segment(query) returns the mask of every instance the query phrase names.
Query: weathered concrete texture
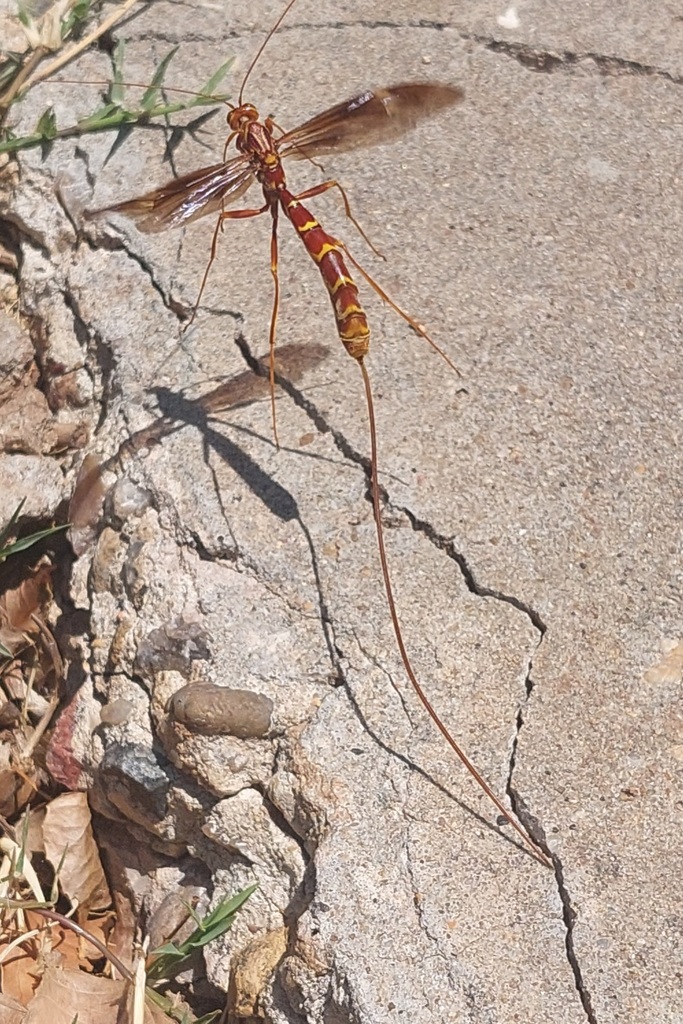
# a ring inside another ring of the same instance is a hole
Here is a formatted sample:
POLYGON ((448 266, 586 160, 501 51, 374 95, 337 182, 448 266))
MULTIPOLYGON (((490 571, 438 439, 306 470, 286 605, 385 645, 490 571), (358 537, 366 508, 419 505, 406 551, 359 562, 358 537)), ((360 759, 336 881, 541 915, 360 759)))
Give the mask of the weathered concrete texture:
POLYGON ((61 374, 45 380, 39 385, 40 374, 29 332, 22 328, 17 318, 0 310, 0 525, 5 526, 23 500, 22 515, 33 520, 49 519, 70 490, 58 457, 66 448, 79 448, 86 442, 87 430, 76 411, 61 415, 58 400, 52 408, 49 399, 71 390, 73 382, 61 374))
MULTIPOLYGON (((86 770, 103 756, 119 802, 97 789, 102 813, 134 820, 134 834, 164 853, 187 851, 228 891, 257 879, 262 885, 221 949, 210 954, 211 979, 227 987, 235 951, 254 948, 254 977, 287 945, 258 1009, 274 1021, 541 1024, 671 1024, 681 1020, 681 660, 681 392, 681 24, 666 6, 552 5, 426 4, 314 5, 301 0, 250 79, 249 98, 287 127, 366 86, 425 78, 464 85, 467 103, 397 144, 325 161, 348 189, 355 214, 389 262, 365 264, 429 329, 462 369, 460 380, 364 287, 374 338, 368 366, 375 386, 389 552, 407 645, 432 701, 497 791, 508 794, 556 858, 554 876, 496 829, 491 807, 435 734, 403 677, 381 587, 363 464, 369 444, 360 375, 340 347, 276 403, 281 451, 273 446, 269 403, 262 400, 206 418, 182 404, 246 365, 233 341, 238 335, 255 355, 266 349, 271 297, 267 220, 227 224, 197 322, 186 336, 174 311, 193 302, 207 257, 211 224, 147 237, 116 218, 83 224, 80 239, 54 199, 54 181, 77 223, 82 205, 103 206, 166 180, 163 132, 138 130, 114 153, 106 137, 56 147, 46 162, 27 156, 12 219, 26 230, 22 302, 70 354, 75 344, 98 394, 92 449, 108 459, 162 411, 195 417, 158 444, 121 459, 107 527, 74 572, 73 600, 88 611, 95 644, 88 665, 98 697, 131 701, 132 720, 98 730, 86 770), (262 739, 196 735, 170 719, 169 697, 196 679, 261 694, 273 703, 271 732, 262 739), (150 806, 130 806, 149 780, 150 806), (153 745, 156 776, 140 753, 153 745)), ((244 70, 280 5, 235 3, 230 22, 220 8, 158 2, 127 26, 129 76, 144 81, 172 42, 182 42, 173 79, 187 88, 233 53, 244 70)), ((315 268, 284 223, 281 233, 281 342, 336 344, 331 309, 315 268)), ((226 131, 217 117, 199 141, 186 139, 173 153, 179 172, 218 160, 226 131)), ((320 219, 364 255, 333 194, 315 202, 320 219)), ((298 163, 289 174, 296 190, 318 181, 318 170, 298 163)), ((54 99, 62 111, 92 98, 72 91, 54 99)))

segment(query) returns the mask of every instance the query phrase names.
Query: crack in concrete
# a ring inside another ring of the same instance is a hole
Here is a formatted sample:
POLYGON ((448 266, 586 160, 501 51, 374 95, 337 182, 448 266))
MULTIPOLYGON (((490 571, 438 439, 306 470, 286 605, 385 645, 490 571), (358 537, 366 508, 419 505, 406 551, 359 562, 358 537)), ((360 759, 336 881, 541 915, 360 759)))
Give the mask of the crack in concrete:
POLYGON ((412 719, 410 713, 406 700, 390 672, 381 664, 378 657, 370 652, 365 648, 357 634, 357 631, 353 627, 352 632, 357 645, 363 656, 381 672, 389 681, 393 689, 397 695, 402 705, 405 716, 409 723, 412 730, 415 730, 415 724, 412 719))
MULTIPOLYGON (((451 27, 450 23, 423 19, 408 20, 401 22, 384 19, 371 20, 362 18, 348 21, 295 22, 281 25, 277 31, 278 36, 303 30, 324 31, 338 31, 358 29, 376 30, 385 29, 399 30, 404 29, 419 29, 441 31, 451 27)), ((199 32, 179 35, 173 32, 149 30, 130 37, 128 41, 143 42, 162 42, 166 44, 189 43, 216 43, 216 35, 199 32)), ((239 29, 225 29, 220 41, 262 38, 268 30, 260 26, 256 27, 244 26, 239 29)))
MULTIPOLYGON (((454 30, 462 41, 476 44, 491 52, 516 60, 524 69, 537 73, 553 74, 558 72, 572 74, 583 64, 593 65, 596 72, 603 77, 630 75, 638 77, 656 77, 676 85, 683 85, 683 77, 658 66, 615 54, 607 54, 596 51, 576 51, 532 46, 524 42, 514 42, 483 34, 470 32, 452 22, 418 18, 399 21, 384 19, 360 19, 346 21, 296 22, 283 24, 278 30, 277 36, 302 30, 325 31, 339 31, 359 29, 374 31, 382 29, 443 32, 448 29, 454 30)), ((180 37, 174 33, 148 31, 135 37, 136 41, 162 42, 169 45, 184 42, 216 44, 215 36, 197 32, 180 37)), ((226 30, 221 41, 248 39, 265 35, 262 27, 245 26, 237 30, 226 30)))
POLYGON ((677 75, 658 67, 616 55, 604 54, 594 51, 548 50, 531 46, 525 43, 511 42, 484 35, 460 33, 462 38, 480 45, 492 52, 501 54, 517 61, 526 69, 534 72, 550 74, 558 72, 574 73, 581 64, 592 63, 602 77, 615 77, 629 75, 640 77, 657 77, 677 85, 683 84, 683 76, 677 75))
MULTIPOLYGON (((468 590, 477 597, 490 598, 512 606, 527 617, 538 633, 537 651, 543 642, 547 628, 540 615, 532 606, 513 595, 487 587, 478 582, 464 554, 456 549, 453 541, 438 533, 430 523, 420 519, 408 508, 400 507, 414 530, 424 536, 438 549, 442 551, 457 564, 468 590)), ((519 739, 524 723, 524 711, 530 700, 534 687, 531 675, 533 661, 529 658, 525 679, 525 695, 518 705, 515 724, 515 731, 510 750, 506 783, 506 792, 510 798, 513 809, 533 837, 538 830, 534 819, 528 812, 521 796, 514 788, 512 782, 519 739)))
MULTIPOLYGON (((443 551, 456 563, 469 590, 478 597, 488 597, 509 604, 527 616, 539 634, 539 647, 547 628, 540 615, 531 605, 512 595, 488 588, 478 582, 464 555, 456 550, 452 541, 442 536, 427 522, 419 520, 409 509, 393 504, 385 488, 380 485, 380 499, 386 508, 394 508, 407 518, 413 530, 423 534, 434 546, 443 551)), ((341 431, 335 430, 321 415, 315 406, 301 391, 285 378, 276 377, 276 382, 309 417, 320 433, 330 433, 335 445, 342 455, 354 464, 363 469, 366 479, 366 500, 372 505, 371 482, 371 460, 356 450, 341 431)), ((533 687, 530 676, 531 660, 525 681, 526 694, 517 711, 516 718, 516 729, 509 756, 506 789, 512 800, 515 813, 523 808, 523 800, 511 785, 519 736, 524 723, 523 712, 529 701, 533 687)), ((241 335, 236 342, 247 364, 256 371, 258 365, 245 338, 241 335)), ((364 718, 350 689, 348 681, 342 674, 344 685, 363 726, 384 749, 388 749, 372 732, 364 718)), ((527 811, 525 824, 533 837, 539 829, 527 811)), ((354 633, 360 652, 385 673, 383 667, 363 648, 354 633)), ((403 697, 391 676, 387 673, 402 702, 407 718, 413 724, 403 697)), ((328 616, 328 625, 332 626, 328 616)))
POLYGON ((222 537, 216 537, 217 546, 210 549, 205 544, 197 530, 189 529, 189 536, 195 551, 200 560, 214 564, 224 564, 239 567, 242 554, 233 536, 232 546, 226 545, 222 537))
MULTIPOLYGON (((585 984, 573 937, 576 915, 565 880, 562 863, 558 855, 550 851, 541 823, 529 811, 523 797, 513 786, 513 777, 520 734, 524 724, 524 711, 528 704, 535 685, 532 676, 533 661, 530 657, 525 678, 525 696, 517 710, 515 733, 510 752, 506 786, 506 791, 515 814, 538 845, 552 859, 555 875, 558 895, 561 903, 565 933, 566 958, 573 975, 575 984, 588 1024, 598 1024, 590 994, 585 984)), ((402 510, 415 530, 423 535, 440 550, 456 562, 470 591, 478 597, 490 597, 508 604, 527 615, 539 634, 536 650, 541 646, 548 628, 540 615, 531 605, 512 595, 488 588, 478 582, 464 555, 455 548, 453 541, 439 534, 432 525, 414 515, 409 509, 403 506, 402 510)))
MULTIPOLYGON (((561 902, 565 932, 566 957, 572 973, 581 1004, 589 1024, 598 1024, 590 994, 585 984, 573 937, 576 915, 564 877, 563 867, 559 856, 550 851, 540 823, 529 811, 520 793, 514 788, 513 777, 519 740, 524 723, 524 711, 529 702, 535 685, 532 678, 533 662, 530 657, 525 678, 525 696, 518 708, 515 733, 510 752, 506 791, 515 814, 532 837, 551 858, 554 868, 558 894, 561 902)), ((402 508, 415 530, 423 534, 457 563, 469 590, 477 596, 493 598, 509 604, 526 614, 539 633, 537 650, 543 642, 547 628, 539 613, 529 604, 511 595, 485 587, 478 582, 464 555, 456 550, 452 541, 438 534, 431 525, 413 515, 408 509, 402 508)))
POLYGON ((569 893, 565 883, 563 867, 559 857, 555 854, 551 854, 554 866, 558 892, 562 904, 565 933, 566 956, 574 977, 575 984, 587 1021, 591 1024, 598 1024, 598 1019, 593 1008, 591 996, 583 980, 583 975, 574 943, 574 927, 577 915, 573 907, 569 893))
POLYGON ((79 345, 84 351, 84 368, 91 380, 100 410, 95 426, 95 434, 99 433, 109 418, 115 393, 115 361, 113 353, 98 331, 93 330, 82 313, 78 299, 74 292, 70 289, 67 281, 60 291, 64 304, 71 314, 74 326, 74 335, 79 345), (92 353, 92 358, 88 358, 90 349, 92 353))
POLYGON ((134 263, 142 270, 161 299, 164 307, 172 313, 181 325, 188 319, 188 308, 166 291, 156 277, 152 264, 130 246, 124 236, 119 234, 115 235, 103 229, 96 238, 90 237, 86 232, 82 236, 89 248, 93 251, 123 252, 134 263))
MULTIPOLYGON (((515 732, 510 751, 505 789, 515 814, 522 822, 527 830, 538 843, 539 838, 537 821, 529 812, 521 794, 514 788, 513 779, 516 762, 517 750, 522 729, 524 725, 524 712, 531 698, 534 686, 531 676, 533 661, 531 656, 528 661, 525 676, 525 695, 519 703, 517 708, 515 732)), ((543 634, 541 634, 537 644, 537 650, 543 641, 543 634)))
MULTIPOLYGON (((442 949, 438 935, 431 930, 424 914, 423 903, 415 875, 414 868, 410 854, 410 843, 409 839, 402 845, 406 856, 405 863, 413 898, 418 926, 429 942, 436 950, 435 954, 444 965, 449 979, 454 992, 461 992, 469 1009, 468 1020, 481 1020, 479 1012, 482 1007, 480 994, 477 990, 475 983, 470 978, 467 968, 458 960, 456 956, 442 949)), ((409 818, 404 815, 405 820, 409 822, 409 818)))
POLYGON ((409 839, 401 844, 403 850, 405 854, 405 865, 410 887, 412 894, 415 913, 419 928, 434 947, 438 956, 447 964, 453 959, 441 950, 438 937, 430 928, 424 914, 422 896, 416 879, 410 851, 410 843, 409 839))
MULTIPOLYGON (((307 613, 296 603, 290 599, 286 591, 280 589, 278 581, 273 581, 264 571, 262 565, 250 557, 240 547, 235 539, 234 546, 219 550, 215 547, 208 548, 196 530, 189 530, 185 536, 182 531, 174 533, 174 538, 179 547, 192 549, 200 560, 243 574, 265 589, 267 593, 277 601, 279 605, 294 617, 310 621, 323 621, 324 625, 331 627, 331 618, 325 602, 320 606, 317 613, 307 613)), ((331 659, 332 667, 336 670, 338 665, 331 659)))
MULTIPOLYGON (((287 955, 296 957, 299 934, 298 924, 300 920, 309 909, 315 897, 317 879, 315 861, 315 846, 311 849, 308 841, 300 835, 286 816, 268 794, 266 786, 257 783, 252 787, 261 797, 264 808, 274 827, 284 835, 296 843, 301 855, 304 867, 301 877, 296 877, 285 864, 281 868, 289 879, 291 890, 290 903, 281 911, 287 937, 287 955)), ((285 958, 283 957, 275 969, 273 977, 280 981, 280 968, 285 958)))
POLYGON ((452 540, 438 533, 432 525, 425 521, 420 519, 409 509, 402 506, 393 506, 398 508, 407 518, 415 532, 422 534, 438 549, 444 551, 458 566, 469 591, 479 597, 489 597, 510 605, 525 614, 539 633, 542 639, 547 631, 547 627, 539 614, 531 605, 512 595, 489 588, 478 582, 464 555, 456 549, 452 540))

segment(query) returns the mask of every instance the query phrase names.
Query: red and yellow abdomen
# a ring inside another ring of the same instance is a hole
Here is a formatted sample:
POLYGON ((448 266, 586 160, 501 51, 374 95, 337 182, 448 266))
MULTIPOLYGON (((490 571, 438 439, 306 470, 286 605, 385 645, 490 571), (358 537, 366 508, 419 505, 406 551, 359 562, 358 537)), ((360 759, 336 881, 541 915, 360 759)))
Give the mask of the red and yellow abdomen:
POLYGON ((325 231, 309 211, 285 188, 280 187, 278 193, 284 212, 293 225, 309 253, 318 266, 332 302, 340 338, 348 353, 356 360, 361 361, 369 351, 370 332, 366 315, 360 303, 357 287, 350 275, 344 259, 342 247, 325 231))

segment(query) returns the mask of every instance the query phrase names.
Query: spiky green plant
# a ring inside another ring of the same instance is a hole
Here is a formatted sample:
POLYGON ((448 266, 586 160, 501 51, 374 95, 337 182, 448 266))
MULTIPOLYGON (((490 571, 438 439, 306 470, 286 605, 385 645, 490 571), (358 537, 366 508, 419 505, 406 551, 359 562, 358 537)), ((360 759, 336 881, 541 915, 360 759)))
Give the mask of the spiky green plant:
MULTIPOLYGON (((83 43, 91 43, 100 35, 104 24, 111 28, 112 16, 47 68, 36 70, 36 66, 48 54, 55 51, 67 39, 80 32, 92 14, 95 6, 91 0, 62 0, 38 21, 33 21, 25 0, 20 0, 18 17, 27 35, 30 47, 26 54, 6 53, 0 59, 0 93, 0 153, 10 153, 37 146, 46 146, 56 139, 78 136, 93 132, 124 129, 183 111, 203 107, 213 107, 223 103, 226 97, 215 93, 233 62, 227 59, 197 92, 177 102, 168 102, 162 94, 166 72, 179 47, 175 47, 158 63, 151 82, 138 102, 125 102, 124 43, 119 41, 114 53, 112 77, 104 103, 73 124, 59 127, 52 106, 46 108, 40 116, 33 131, 26 135, 16 135, 10 127, 3 126, 9 112, 33 85, 50 77, 82 49, 83 43), (65 9, 62 18, 58 17, 60 7, 65 9), (49 23, 45 21, 49 13, 52 17, 49 23)), ((119 18, 132 4, 127 0, 118 11, 119 18)))

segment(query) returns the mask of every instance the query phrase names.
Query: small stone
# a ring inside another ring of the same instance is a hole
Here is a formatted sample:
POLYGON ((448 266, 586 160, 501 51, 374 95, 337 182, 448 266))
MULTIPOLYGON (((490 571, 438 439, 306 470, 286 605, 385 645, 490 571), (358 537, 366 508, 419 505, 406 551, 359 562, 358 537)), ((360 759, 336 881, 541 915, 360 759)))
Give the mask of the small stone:
POLYGON ((243 739, 264 737, 269 731, 273 706, 273 702, 265 696, 248 690, 231 689, 209 682, 190 684, 181 688, 170 699, 169 710, 174 719, 191 730, 204 735, 228 734, 243 739))
POLYGON ((140 517, 152 503, 152 496, 150 491, 139 486, 127 477, 122 477, 113 488, 112 497, 112 511, 120 520, 125 521, 132 516, 140 517))
POLYGON ((262 1000, 273 977, 276 968, 287 951, 287 930, 283 927, 258 936, 234 957, 232 972, 233 1006, 237 1019, 266 1019, 267 1013, 262 1004, 262 1000))
POLYGON ((152 679, 157 672, 176 671, 187 679, 191 675, 193 661, 207 660, 210 656, 209 637, 198 623, 177 618, 163 627, 152 630, 139 644, 135 661, 135 671, 144 678, 152 679))
POLYGON ((112 804, 126 817, 146 827, 156 824, 166 815, 170 783, 169 778, 152 751, 138 744, 117 744, 112 745, 105 753, 97 773, 97 783, 108 801, 112 804))
POLYGON ((133 711, 133 704, 128 700, 124 698, 118 698, 102 706, 100 714, 101 723, 109 725, 121 725, 128 721, 133 711))

